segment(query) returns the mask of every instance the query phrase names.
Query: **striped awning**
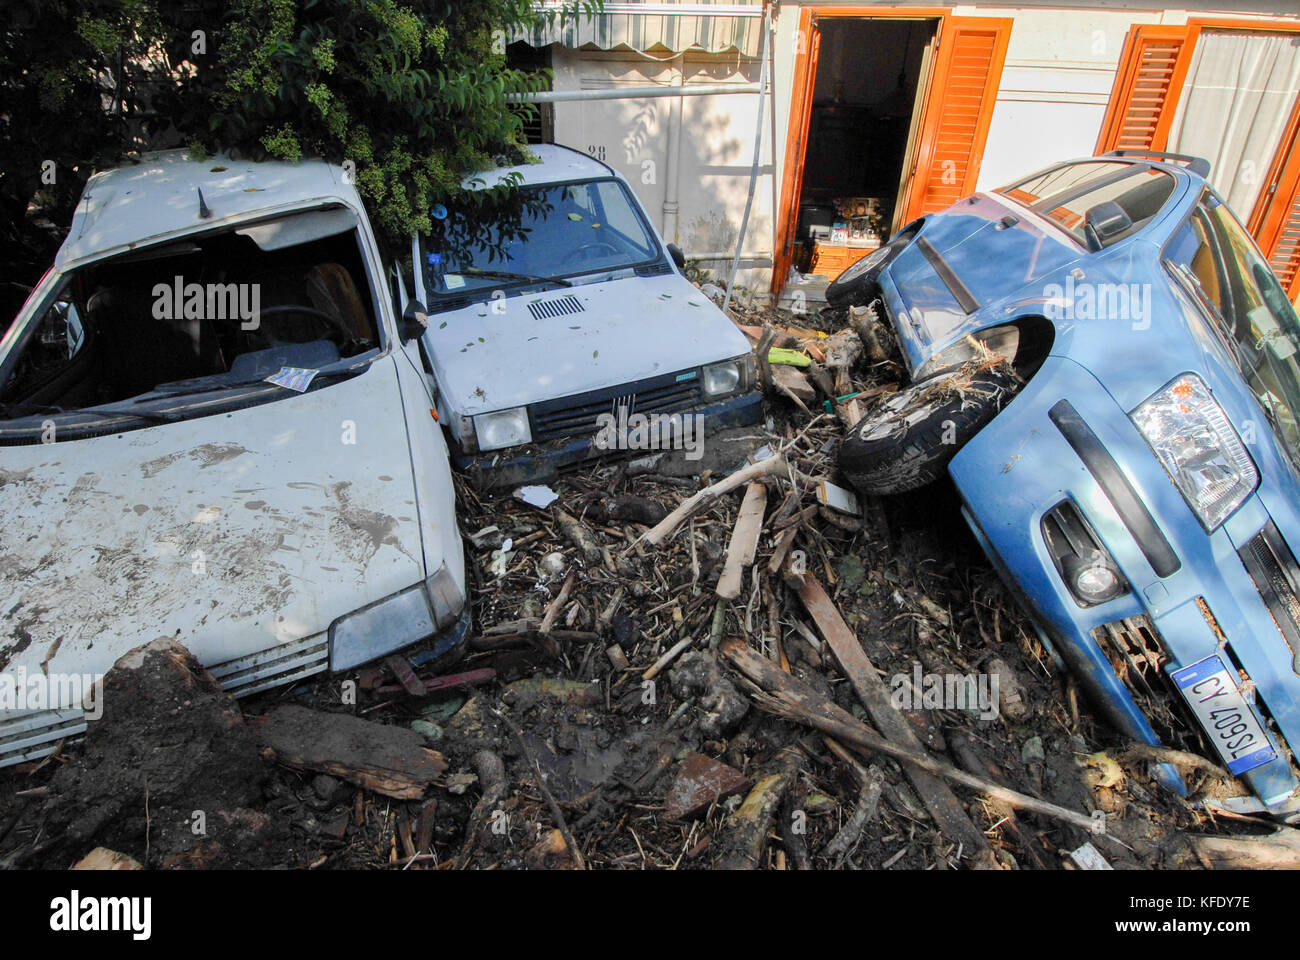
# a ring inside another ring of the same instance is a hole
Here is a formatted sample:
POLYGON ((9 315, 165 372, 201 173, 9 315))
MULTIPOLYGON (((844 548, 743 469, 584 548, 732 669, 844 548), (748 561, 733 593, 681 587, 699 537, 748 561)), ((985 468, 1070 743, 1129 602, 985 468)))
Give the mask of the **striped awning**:
POLYGON ((521 31, 510 37, 510 42, 524 41, 535 47, 557 44, 570 48, 677 52, 693 50, 714 53, 737 52, 743 56, 758 57, 761 44, 762 6, 723 2, 668 3, 664 2, 605 2, 599 15, 566 14, 547 5, 542 8, 548 22, 530 31, 521 31))

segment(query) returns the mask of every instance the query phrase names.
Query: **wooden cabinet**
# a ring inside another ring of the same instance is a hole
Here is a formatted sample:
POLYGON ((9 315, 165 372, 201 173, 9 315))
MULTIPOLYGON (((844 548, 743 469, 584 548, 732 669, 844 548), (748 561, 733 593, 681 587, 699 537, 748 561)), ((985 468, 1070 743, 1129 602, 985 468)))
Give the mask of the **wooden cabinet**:
POLYGON ((880 243, 874 241, 847 245, 834 245, 817 241, 812 271, 813 273, 826 276, 833 280, 846 268, 878 247, 880 243))

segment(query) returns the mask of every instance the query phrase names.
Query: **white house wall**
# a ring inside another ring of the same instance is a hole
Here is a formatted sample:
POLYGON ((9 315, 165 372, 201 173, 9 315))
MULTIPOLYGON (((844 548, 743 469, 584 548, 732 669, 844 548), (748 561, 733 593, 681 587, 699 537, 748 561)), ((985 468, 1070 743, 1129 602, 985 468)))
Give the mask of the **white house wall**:
MULTIPOLYGON (((555 142, 587 152, 616 168, 631 183, 658 229, 663 230, 669 159, 669 124, 674 102, 682 109, 676 227, 664 236, 716 277, 726 278, 744 211, 752 167, 758 97, 753 94, 559 103, 555 112, 555 142), (726 252, 727 260, 701 258, 726 252)), ((753 83, 759 79, 759 62, 726 55, 688 54, 665 63, 624 52, 553 49, 554 90, 595 89, 671 84, 679 68, 686 83, 753 83)), ((760 254, 743 260, 737 283, 765 292, 771 268, 772 232, 772 185, 771 118, 765 114, 759 172, 744 252, 760 254)))
MULTIPOLYGON (((961 4, 950 8, 954 16, 1004 17, 1013 19, 1008 51, 977 181, 978 190, 993 188, 1057 160, 1093 153, 1127 32, 1135 23, 1183 24, 1191 16, 1224 15, 1213 3, 1193 4, 1187 9, 1027 7, 961 4)), ((753 146, 757 98, 752 95, 684 98, 679 180, 680 212, 674 237, 689 258, 732 249, 744 210, 753 146)), ((604 159, 627 176, 659 228, 663 228, 670 99, 565 103, 556 105, 556 142, 586 150, 604 150, 604 159)), ((744 252, 760 256, 742 261, 739 281, 757 293, 767 291, 774 240, 772 223, 773 169, 783 179, 801 5, 787 1, 778 8, 773 46, 776 122, 774 146, 770 117, 764 116, 762 160, 744 252)), ((671 83, 675 66, 684 64, 687 82, 755 82, 759 77, 759 63, 732 55, 689 54, 664 64, 628 51, 575 50, 552 47, 556 90, 671 83)), ((725 277, 729 261, 701 263, 716 276, 725 277)))
POLYGON ((1159 14, 1129 10, 1076 10, 1066 11, 981 8, 969 12, 981 16, 1014 18, 1007 54, 977 182, 977 189, 993 189, 1052 162, 1093 154, 1127 32, 1134 23, 1159 23, 1159 14))

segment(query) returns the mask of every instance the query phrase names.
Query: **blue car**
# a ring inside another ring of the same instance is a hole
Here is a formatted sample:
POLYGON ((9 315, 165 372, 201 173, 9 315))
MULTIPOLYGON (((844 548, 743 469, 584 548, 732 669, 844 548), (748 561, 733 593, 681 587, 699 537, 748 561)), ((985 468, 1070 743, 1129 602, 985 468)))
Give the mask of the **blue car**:
MULTIPOLYGON (((1125 151, 1058 164, 991 193, 977 193, 900 231, 888 244, 847 269, 827 290, 830 303, 854 307, 862 322, 892 327, 909 382, 870 410, 843 442, 839 465, 854 485, 868 494, 897 494, 950 474, 961 496, 965 520, 1056 656, 1078 676, 1114 725, 1131 738, 1213 756, 1250 788, 1228 805, 1293 821, 1300 815, 1300 783, 1290 744, 1300 744, 1300 570, 1292 544, 1300 546, 1300 324, 1275 276, 1245 229, 1206 180, 1210 165, 1195 157, 1125 151)), ((1187 790, 1172 767, 1159 765, 1156 777, 1180 794, 1187 790)))

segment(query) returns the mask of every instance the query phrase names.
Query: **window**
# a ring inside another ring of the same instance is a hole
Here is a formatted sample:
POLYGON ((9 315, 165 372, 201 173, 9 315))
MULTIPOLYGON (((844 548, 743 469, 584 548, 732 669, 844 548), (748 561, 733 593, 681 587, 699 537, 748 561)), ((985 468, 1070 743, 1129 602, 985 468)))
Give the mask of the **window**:
POLYGON ((1259 402, 1292 463, 1300 470, 1300 428, 1296 422, 1300 407, 1300 321, 1268 264, 1259 256, 1248 234, 1221 200, 1207 190, 1192 215, 1168 242, 1162 255, 1167 269, 1185 293, 1200 304, 1212 327, 1259 402))
POLYGON ((1097 143, 1098 154, 1114 149, 1169 151, 1202 157, 1212 165, 1208 181, 1226 199, 1258 242, 1291 298, 1300 298, 1300 27, 1294 21, 1192 18, 1186 25, 1135 25, 1126 41, 1097 143))
POLYGON ((1054 220, 1079 243, 1085 243, 1084 225, 1087 211, 1098 204, 1109 201, 1119 204, 1136 228, 1158 213, 1172 193, 1176 182, 1171 175, 1144 164, 1109 162, 1090 162, 1059 166, 998 191, 1028 206, 1035 212, 1054 220))
POLYGON ((659 249, 635 202, 620 182, 610 179, 520 188, 498 202, 485 197, 480 206, 453 211, 444 221, 436 221, 432 232, 421 238, 425 287, 435 308, 438 298, 477 292, 483 294, 514 284, 556 281, 582 274, 627 269, 660 257, 659 249))
MULTIPOLYGON (((18 333, 13 346, 0 361, 0 419, 39 418, 84 412, 151 415, 141 404, 167 403, 167 419, 180 419, 181 398, 226 391, 232 403, 237 388, 247 388, 288 366, 327 372, 377 348, 381 340, 353 213, 340 208, 316 210, 203 232, 90 263, 66 274, 53 297, 18 333)), ((278 399, 291 391, 278 391, 263 399, 278 399)))

